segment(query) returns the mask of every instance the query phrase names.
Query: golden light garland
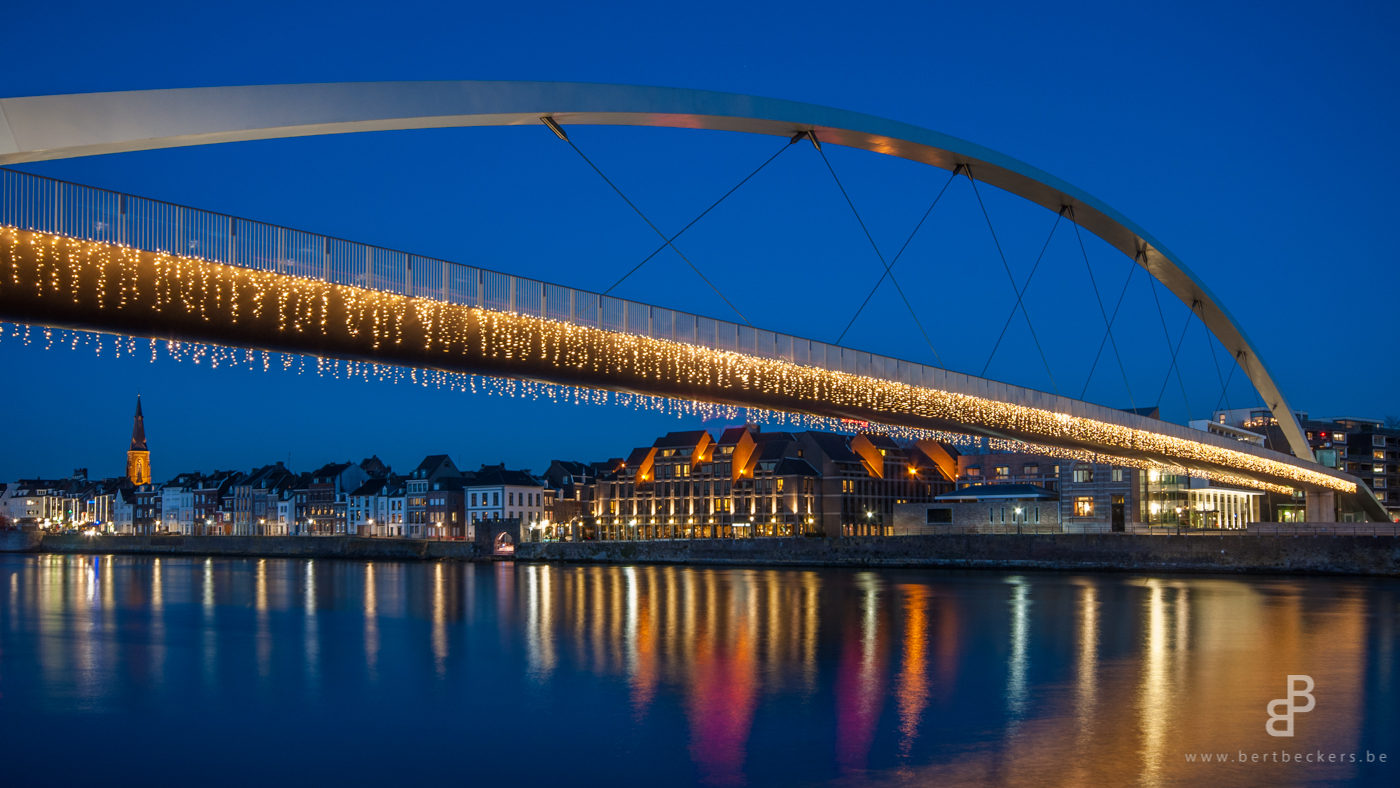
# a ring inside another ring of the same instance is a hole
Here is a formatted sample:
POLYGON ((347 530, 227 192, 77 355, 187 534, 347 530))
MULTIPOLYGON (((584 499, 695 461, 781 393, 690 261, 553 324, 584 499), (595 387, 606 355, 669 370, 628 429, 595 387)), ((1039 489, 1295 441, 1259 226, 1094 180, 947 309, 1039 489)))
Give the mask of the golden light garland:
MULTIPOLYGON (((792 401, 793 411, 770 411, 829 428, 842 420, 802 412, 805 407, 881 415, 878 425, 899 436, 943 438, 957 433, 888 424, 904 418, 954 424, 1066 443, 1094 445, 1161 458, 1161 466, 1208 464, 1229 470, 1191 472, 1240 482, 1258 474, 1309 486, 1355 493, 1356 483, 1286 461, 1166 434, 971 395, 563 321, 331 283, 314 279, 0 226, 0 238, 9 250, 12 287, 30 288, 42 299, 66 297, 87 310, 149 310, 172 324, 220 322, 225 327, 261 321, 294 343, 348 338, 379 352, 405 347, 441 360, 440 365, 521 371, 541 378, 617 380, 619 386, 669 388, 727 398, 792 401)), ((408 382, 474 391, 483 386, 585 402, 590 386, 503 379, 495 375, 407 369, 408 382)), ((611 396, 650 410, 681 408, 683 413, 737 413, 741 408, 688 397, 617 393, 611 396)), ((399 365, 316 359, 317 373, 354 378, 384 377, 399 365)), ((171 352, 197 362, 226 363, 239 351, 214 345, 170 341, 171 352)), ((1121 456, 1045 446, 1071 459, 1084 456, 1122 466, 1136 463, 1121 456)), ((1289 489, 1266 481, 1249 481, 1255 487, 1289 489)))

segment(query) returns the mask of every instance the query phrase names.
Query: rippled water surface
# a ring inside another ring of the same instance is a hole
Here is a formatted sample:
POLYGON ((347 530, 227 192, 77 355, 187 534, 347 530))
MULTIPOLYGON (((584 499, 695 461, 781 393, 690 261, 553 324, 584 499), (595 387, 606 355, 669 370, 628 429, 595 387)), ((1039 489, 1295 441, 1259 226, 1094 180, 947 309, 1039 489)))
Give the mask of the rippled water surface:
POLYGON ((1400 582, 1352 579, 536 565, 0 555, 0 780, 9 785, 145 782, 158 785, 359 784, 922 784, 1093 785, 1350 783, 1400 785, 1400 582), (1292 739, 1266 734, 1267 702, 1285 696, 1290 673, 1313 678, 1315 708, 1296 715, 1292 739), (1338 759, 1318 764, 1273 762, 1285 754, 1338 759), (1201 754, 1229 756, 1225 765, 1199 763, 1201 754))

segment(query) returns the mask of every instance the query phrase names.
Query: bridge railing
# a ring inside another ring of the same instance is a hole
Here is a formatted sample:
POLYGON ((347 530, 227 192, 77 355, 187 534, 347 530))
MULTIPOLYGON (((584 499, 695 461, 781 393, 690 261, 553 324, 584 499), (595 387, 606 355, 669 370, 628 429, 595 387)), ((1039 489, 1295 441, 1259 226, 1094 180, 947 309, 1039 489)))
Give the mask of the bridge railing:
POLYGON ((188 255, 226 264, 575 323, 920 385, 946 385, 946 376, 968 377, 899 359, 492 270, 386 248, 7 169, 0 169, 0 223, 26 229, 174 254, 188 255))
POLYGON ((1150 431, 1274 459, 1292 459, 1270 451, 1180 425, 1048 393, 887 356, 468 265, 12 170, 0 167, 0 224, 101 242, 121 244, 147 251, 195 256, 215 262, 454 303, 535 316, 791 362, 1037 408, 1150 431))

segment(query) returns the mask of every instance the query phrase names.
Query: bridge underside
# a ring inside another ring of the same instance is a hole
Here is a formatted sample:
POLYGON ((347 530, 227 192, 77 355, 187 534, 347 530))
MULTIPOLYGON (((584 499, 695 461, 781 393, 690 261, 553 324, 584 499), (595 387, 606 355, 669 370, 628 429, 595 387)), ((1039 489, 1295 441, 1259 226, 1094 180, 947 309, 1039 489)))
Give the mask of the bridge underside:
POLYGON ((1357 493, 1356 480, 1282 454, 1246 447, 1238 449, 1007 402, 587 326, 390 293, 44 233, 0 227, 0 320, 162 339, 199 342, 538 381, 1014 440, 1061 451, 1093 453, 1139 465, 1149 463, 1180 468, 1224 481, 1278 489, 1284 486, 1349 495, 1357 493))

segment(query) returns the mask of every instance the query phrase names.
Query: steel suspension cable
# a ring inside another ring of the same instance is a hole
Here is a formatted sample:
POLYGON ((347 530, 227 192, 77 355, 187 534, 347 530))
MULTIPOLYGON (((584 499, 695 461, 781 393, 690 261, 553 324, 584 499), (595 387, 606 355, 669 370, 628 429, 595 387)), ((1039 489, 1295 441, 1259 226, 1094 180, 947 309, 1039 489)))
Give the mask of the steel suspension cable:
MULTIPOLYGON (((996 232, 984 203, 980 195, 976 180, 970 166, 964 166, 964 172, 967 176, 992 237, 1012 289, 1017 295, 1016 305, 1012 309, 1020 308, 1037 349, 1041 357, 1051 383, 1054 393, 1059 394, 1058 389, 1054 376, 1032 323, 1027 310, 1017 290, 1015 280, 996 232)), ((984 366, 983 373, 984 377, 988 366, 984 366)))
MULTIPOLYGON (((1057 228, 1064 215, 1064 210, 1058 213, 1050 231, 1025 282, 1018 292, 1018 302, 1022 299, 1042 260, 1057 228)), ((1014 304, 1000 332, 983 370, 984 377, 1018 309, 1014 304)))
POLYGON ((1156 407, 1160 409, 1160 404, 1173 373, 1175 372, 1183 397, 1183 401, 1186 406, 1189 420, 1191 409, 1183 378, 1176 362, 1178 353, 1195 310, 1195 301, 1192 306, 1175 347, 1171 343, 1169 331, 1155 283, 1155 278, 1150 278, 1149 282, 1158 310, 1165 337, 1171 356, 1168 370, 1156 402, 1156 407))
MULTIPOLYGON (((751 322, 743 314, 698 268, 684 253, 680 251, 631 199, 566 135, 556 130, 556 135, 568 144, 659 237, 686 263, 745 324, 752 326, 751 322)), ((548 124, 552 130, 556 129, 553 124, 548 124)))
POLYGON ((915 226, 897 253, 891 260, 888 267, 874 285, 837 339, 835 344, 839 345, 856 321, 886 278, 890 276, 893 265, 897 263, 902 255, 926 221, 946 191, 958 174, 957 168, 955 169, 938 193, 919 221, 915 226))
MULTIPOLYGON (((1119 367, 1127 393, 1129 399, 1130 407, 1136 410, 1135 400, 1132 393, 1127 373, 1116 341, 1111 332, 1111 324, 1092 270, 1079 226, 1076 222, 1072 222, 1078 243, 1096 298, 1101 314, 1106 326, 1106 333, 1119 367)), ((1073 206, 1066 206, 1072 218, 1073 218, 1073 206)), ((1087 394, 1087 380, 1085 392, 1087 394)))
POLYGON ((601 293, 607 295, 702 219, 715 208, 775 160, 799 138, 795 138, 786 144, 706 208, 698 215, 678 231, 668 238, 636 265, 605 290, 601 293))
POLYGON ((1235 370, 1239 368, 1238 357, 1231 358, 1235 362, 1231 367, 1230 372, 1226 375, 1221 397, 1218 398, 1215 410, 1219 410, 1222 399, 1224 401, 1228 410, 1229 406, 1228 399, 1225 398, 1225 394, 1228 389, 1228 386, 1233 377, 1235 370))
MULTIPOLYGON (((1215 370, 1217 374, 1217 379, 1221 382, 1222 390, 1221 397, 1225 402, 1227 410, 1229 408, 1227 386, 1218 361, 1218 357, 1214 347, 1215 343, 1211 341, 1212 336, 1209 330, 1205 325, 1203 314, 1202 317, 1202 325, 1204 338, 1209 348, 1215 370)), ((1220 409, 1218 406, 1220 400, 1218 398, 1216 410, 1220 409)))
POLYGON ((865 235, 867 239, 901 298, 940 367, 944 366, 940 356, 899 283, 890 270, 890 263, 887 262, 848 193, 812 132, 807 132, 807 137, 813 141, 813 146, 819 154, 865 235))
MULTIPOLYGON (((1138 268, 1135 260, 1130 268, 1123 287, 1118 298, 1113 312, 1108 321, 1108 329, 1113 325, 1124 301, 1128 289, 1138 268)), ((1098 363, 1101 358, 1103 349, 1107 344, 1110 337, 1107 329, 1105 334, 1101 341, 1093 361, 1080 397, 1081 401, 1085 397, 1098 363)))

